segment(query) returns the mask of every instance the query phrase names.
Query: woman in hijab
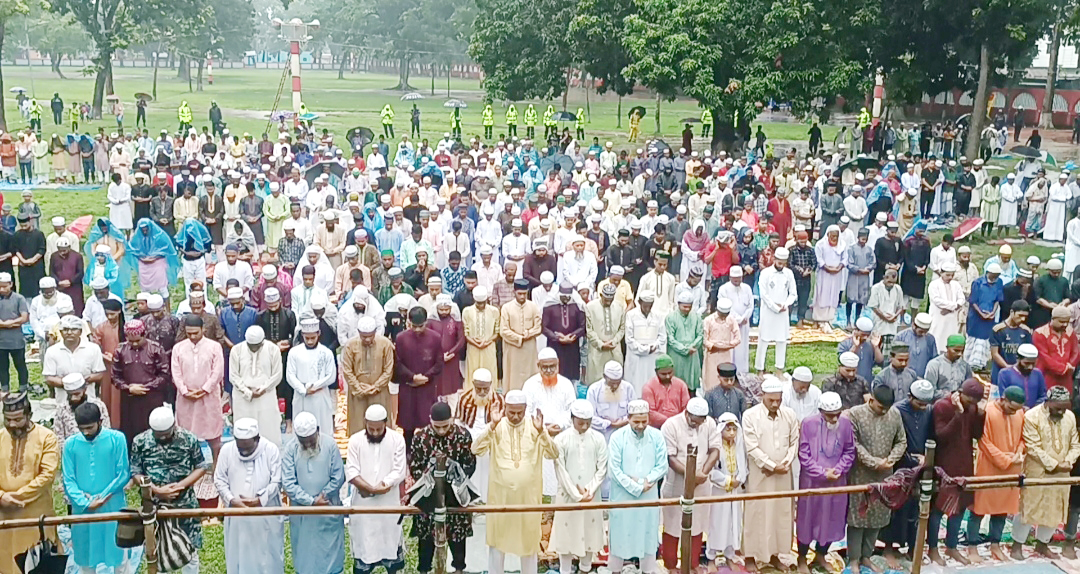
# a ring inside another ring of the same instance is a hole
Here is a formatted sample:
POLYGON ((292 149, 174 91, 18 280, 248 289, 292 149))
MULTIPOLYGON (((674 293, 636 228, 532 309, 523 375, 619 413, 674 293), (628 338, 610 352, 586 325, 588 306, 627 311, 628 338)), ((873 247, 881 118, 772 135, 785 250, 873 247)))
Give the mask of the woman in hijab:
POLYGON ((99 245, 88 262, 86 271, 83 276, 83 283, 88 286, 99 276, 109 282, 111 293, 123 299, 129 276, 121 276, 118 265, 112 258, 109 248, 104 245, 99 245))
POLYGON ((363 226, 367 233, 369 238, 375 238, 375 232, 384 228, 384 221, 383 216, 379 213, 377 205, 373 200, 364 206, 363 213, 363 226))
POLYGON ((686 231, 681 239, 682 255, 682 261, 680 277, 680 281, 686 281, 692 270, 698 270, 702 276, 711 278, 711 274, 706 274, 706 266, 701 257, 701 253, 708 244, 709 239, 705 232, 705 225, 703 219, 695 219, 690 229, 686 231))
MULTIPOLYGON (((743 432, 737 416, 730 412, 725 412, 718 419, 717 424, 721 437, 720 457, 716 467, 710 471, 709 479, 712 483, 714 492, 723 496, 745 492, 744 484, 748 473, 748 463, 743 438, 743 432)), ((706 549, 706 556, 711 560, 715 560, 722 552, 727 569, 734 570, 733 558, 741 546, 743 503, 739 501, 717 503, 712 506, 706 549)))
POLYGON ((159 293, 167 302, 169 295, 169 285, 176 281, 180 268, 180 263, 174 242, 161 227, 147 218, 143 218, 138 223, 127 248, 128 267, 137 268, 140 286, 143 291, 159 293))
POLYGON ((332 292, 335 271, 321 247, 317 245, 311 245, 306 249, 303 257, 297 265, 293 275, 293 285, 303 285, 302 274, 303 267, 310 265, 314 266, 316 271, 315 276, 315 286, 319 287, 327 293, 332 292))
POLYGON ((228 227, 225 242, 225 246, 237 244, 241 245, 240 254, 241 259, 253 264, 259 262, 259 252, 257 242, 253 232, 246 222, 240 220, 236 220, 228 227))

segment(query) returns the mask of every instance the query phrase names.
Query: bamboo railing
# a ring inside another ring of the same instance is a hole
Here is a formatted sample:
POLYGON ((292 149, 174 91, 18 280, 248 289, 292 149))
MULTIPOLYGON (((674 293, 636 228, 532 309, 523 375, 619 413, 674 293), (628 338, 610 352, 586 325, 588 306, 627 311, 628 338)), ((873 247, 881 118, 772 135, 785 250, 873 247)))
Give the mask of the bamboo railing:
MULTIPOLYGON (((694 497, 697 449, 690 445, 688 452, 683 496, 679 498, 658 499, 642 501, 598 502, 567 504, 515 505, 495 505, 461 508, 445 506, 445 459, 436 460, 436 508, 434 512, 436 551, 434 566, 436 574, 445 574, 446 550, 445 518, 448 513, 485 514, 649 508, 681 506, 682 515, 680 548, 682 557, 690 554, 692 516, 694 505, 741 501, 745 502, 785 498, 861 493, 870 491, 871 485, 860 485, 714 496, 694 497)), ((140 484, 143 502, 140 514, 145 530, 145 542, 148 574, 157 574, 157 551, 156 528, 158 519, 251 517, 268 516, 344 516, 356 514, 421 514, 415 506, 388 507, 306 506, 176 509, 158 509, 151 501, 149 481, 140 484)), ((932 497, 937 491, 938 483, 933 467, 936 445, 934 441, 926 441, 926 465, 919 479, 919 520, 912 574, 920 574, 932 497)), ((977 490, 1080 485, 1080 477, 1063 477, 1028 479, 1020 474, 988 477, 963 477, 964 489, 977 490)), ((130 513, 113 512, 107 513, 44 517, 44 526, 98 523, 132 519, 130 513)), ((0 520, 0 531, 17 528, 37 528, 43 521, 39 518, 0 520)), ((680 563, 681 574, 690 574, 691 560, 682 559, 680 563)))

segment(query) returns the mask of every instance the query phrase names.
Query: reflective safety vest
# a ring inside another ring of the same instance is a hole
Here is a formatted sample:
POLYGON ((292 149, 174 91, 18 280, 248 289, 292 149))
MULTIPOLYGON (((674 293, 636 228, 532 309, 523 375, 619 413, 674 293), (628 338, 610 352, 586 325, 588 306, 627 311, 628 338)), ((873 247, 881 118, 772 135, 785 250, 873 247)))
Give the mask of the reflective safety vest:
POLYGON ((482 112, 482 124, 485 126, 493 126, 494 122, 493 115, 493 111, 491 105, 487 105, 482 112))
POLYGON ((701 115, 701 122, 711 126, 713 122, 713 117, 711 111, 708 109, 704 109, 701 115))
POLYGON ((575 129, 584 129, 585 125, 585 112, 584 108, 579 107, 576 114, 575 129))
POLYGON ((524 115, 524 119, 525 125, 531 127, 536 125, 538 115, 531 103, 526 110, 524 115))
POLYGON ((555 112, 553 105, 549 105, 545 110, 543 118, 543 122, 545 126, 553 126, 557 123, 551 119, 555 112))
POLYGON ((381 114, 382 122, 385 126, 393 123, 394 116, 394 112, 391 106, 388 104, 382 109, 381 114))
POLYGON ((458 114, 456 109, 450 113, 450 118, 451 126, 456 128, 460 128, 461 122, 460 114, 458 114))
POLYGON ((518 113, 514 104, 510 104, 506 112, 505 117, 507 125, 517 125, 518 119, 518 113))
POLYGON ((192 111, 190 106, 186 104, 181 104, 178 109, 178 118, 181 123, 185 123, 189 124, 193 122, 192 111))

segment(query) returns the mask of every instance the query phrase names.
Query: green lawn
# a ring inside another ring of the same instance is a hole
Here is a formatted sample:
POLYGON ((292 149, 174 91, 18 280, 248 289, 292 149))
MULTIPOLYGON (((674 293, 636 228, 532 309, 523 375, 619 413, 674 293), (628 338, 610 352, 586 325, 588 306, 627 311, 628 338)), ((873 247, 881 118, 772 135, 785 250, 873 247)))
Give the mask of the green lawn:
MULTIPOLYGON (((175 70, 161 69, 158 80, 158 100, 150 104, 148 116, 152 134, 164 129, 177 130, 176 107, 185 99, 191 105, 196 126, 209 125, 208 110, 212 99, 223 109, 225 121, 233 132, 249 132, 257 137, 265 131, 282 75, 282 70, 215 70, 213 85, 204 85, 203 92, 188 92, 188 83, 177 80, 175 70)), ((396 76, 373 74, 348 74, 340 81, 335 71, 302 71, 304 102, 310 110, 322 116, 315 125, 342 137, 351 127, 364 126, 382 134, 380 111, 387 102, 394 108, 396 136, 409 133, 411 102, 400 102, 401 92, 387 90, 398 82, 396 76)), ((632 107, 642 105, 648 110, 641 124, 643 136, 655 133, 655 96, 644 89, 622 100, 622 127, 617 127, 619 103, 617 96, 590 94, 588 105, 584 89, 576 88, 568 96, 567 110, 575 114, 578 107, 587 108, 586 136, 612 140, 627 150, 635 146, 625 143, 628 129, 627 115, 632 107)), ((24 86, 45 104, 44 132, 66 133, 66 128, 54 125, 47 105, 54 92, 58 92, 67 104, 92 100, 93 78, 81 76, 76 69, 65 69, 66 81, 42 67, 32 68, 8 66, 3 69, 5 86, 24 86)), ((449 130, 449 110, 441 105, 448 99, 445 78, 437 79, 433 96, 429 78, 414 77, 411 82, 426 98, 416 102, 422 113, 423 136, 434 142, 449 130)), ((136 116, 134 93, 152 91, 152 69, 114 68, 115 91, 125 103, 125 124, 133 127, 136 116)), ((462 111, 464 135, 469 136, 484 133, 480 120, 485 98, 478 80, 452 79, 449 97, 466 101, 468 108, 462 111)), ((691 100, 681 99, 661 104, 662 135, 671 143, 680 141, 683 117, 699 118, 702 110, 691 100)), ((765 132, 773 139, 805 140, 807 127, 800 123, 765 123, 765 132)), ((28 124, 19 114, 12 94, 5 93, 5 105, 10 129, 28 124)), ((113 117, 109 116, 79 129, 95 132, 102 126, 109 133, 117 128, 113 117)), ((503 102, 496 102, 495 107, 495 136, 505 132, 503 102)), ((291 82, 286 79, 277 110, 291 110, 291 82)), ((517 102, 520 138, 525 136, 524 113, 528 102, 517 102)), ((533 103, 541 117, 549 102, 560 111, 562 100, 533 103)), ((838 128, 824 125, 824 137, 830 142, 838 128)), ((700 147, 706 143, 700 139, 693 144, 700 147)), ((694 125, 695 134, 700 136, 700 126, 694 125)))

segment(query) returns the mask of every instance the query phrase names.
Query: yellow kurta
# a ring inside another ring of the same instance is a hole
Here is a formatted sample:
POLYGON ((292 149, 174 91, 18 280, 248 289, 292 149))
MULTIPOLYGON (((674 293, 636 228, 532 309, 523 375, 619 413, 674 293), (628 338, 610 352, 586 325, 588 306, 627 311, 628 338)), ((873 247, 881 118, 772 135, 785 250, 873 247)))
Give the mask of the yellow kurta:
MULTIPOLYGON (((6 520, 54 516, 52 493, 53 482, 59 467, 60 453, 58 439, 52 431, 41 425, 34 425, 24 440, 14 441, 6 429, 0 430, 0 492, 7 493, 26 505, 22 508, 0 507, 0 520, 6 520)), ((15 555, 24 552, 40 540, 38 528, 0 530, 0 573, 16 573, 20 571, 15 562, 15 555)), ((52 540, 57 541, 55 528, 49 527, 45 532, 52 540)))
MULTIPOLYGON (((782 463, 790 465, 798 454, 800 425, 794 410, 781 406, 775 418, 770 418, 766 407, 761 403, 745 411, 743 418, 745 448, 750 463, 747 481, 747 493, 786 491, 795 489, 791 473, 765 475, 764 469, 771 470, 782 463)), ((746 502, 744 511, 743 554, 761 563, 768 562, 773 555, 790 553, 792 546, 795 498, 783 498, 746 502)))
POLYGON ((586 323, 587 355, 586 380, 591 381, 599 380, 603 375, 604 367, 609 360, 623 364, 622 342, 625 334, 626 307, 614 300, 610 306, 604 307, 601 300, 597 299, 588 303, 585 308, 586 323), (605 350, 600 348, 603 342, 614 342, 614 348, 605 350))
MULTIPOLYGON (((493 340, 498 338, 500 331, 499 319, 501 314, 495 307, 488 305, 481 312, 474 306, 466 307, 462 312, 462 319, 465 336, 469 339, 478 340, 493 340)), ((496 345, 493 343, 482 349, 466 342, 466 370, 463 385, 463 392, 472 389, 472 375, 477 369, 484 368, 491 372, 492 377, 497 377, 498 373, 496 345)))
MULTIPOLYGON (((1028 478, 1068 477, 1073 464, 1080 455, 1080 439, 1077 435, 1076 421, 1073 412, 1066 410, 1060 421, 1052 421, 1044 402, 1026 412, 1023 430, 1023 437, 1027 453, 1024 472, 1028 478), (1069 469, 1059 473, 1050 473, 1060 462, 1067 462, 1069 469)), ((1070 487, 1066 485, 1023 489, 1021 501, 1021 511, 1023 523, 1031 525, 1056 527, 1066 521, 1069 505, 1070 487)))
MULTIPOLYGON (((472 447, 473 454, 479 455, 490 454, 490 471, 487 503, 491 505, 523 504, 538 505, 542 503, 542 466, 544 458, 553 460, 558 457, 558 448, 547 432, 538 432, 530 419, 516 426, 511 425, 508 419, 503 418, 493 431, 488 426, 475 437, 472 447)), ((542 512, 529 513, 502 513, 486 515, 486 544, 507 554, 522 556, 536 555, 540 550, 542 512)))
POLYGON ((538 373, 536 337, 541 334, 541 317, 537 304, 527 299, 522 306, 516 299, 503 305, 499 321, 499 332, 503 342, 503 373, 502 388, 504 392, 521 389, 528 378, 538 373))

